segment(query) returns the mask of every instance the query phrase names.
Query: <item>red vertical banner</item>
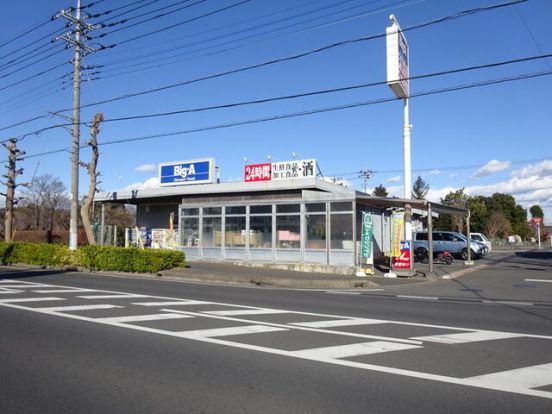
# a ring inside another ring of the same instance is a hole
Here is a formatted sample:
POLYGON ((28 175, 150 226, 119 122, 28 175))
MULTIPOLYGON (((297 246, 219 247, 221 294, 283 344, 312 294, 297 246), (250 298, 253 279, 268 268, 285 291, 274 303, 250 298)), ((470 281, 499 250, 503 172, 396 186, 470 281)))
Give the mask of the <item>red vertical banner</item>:
POLYGON ((411 256, 410 241, 404 240, 400 240, 400 255, 394 258, 393 265, 395 269, 411 269, 411 256))

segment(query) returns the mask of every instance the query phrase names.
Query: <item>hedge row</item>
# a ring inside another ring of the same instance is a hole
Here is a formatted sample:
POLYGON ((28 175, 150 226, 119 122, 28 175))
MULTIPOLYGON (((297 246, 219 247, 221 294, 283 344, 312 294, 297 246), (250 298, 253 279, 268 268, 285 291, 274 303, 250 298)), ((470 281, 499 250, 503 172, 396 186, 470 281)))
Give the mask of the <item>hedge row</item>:
POLYGON ((67 246, 52 244, 24 243, 14 242, 16 243, 0 243, 0 262, 5 265, 15 263, 56 266, 81 266, 94 271, 102 270, 109 271, 138 272, 142 273, 147 272, 153 273, 164 270, 185 265, 185 258, 183 252, 168 250, 148 250, 133 248, 126 248, 106 246, 86 246, 74 251, 69 250, 67 246))

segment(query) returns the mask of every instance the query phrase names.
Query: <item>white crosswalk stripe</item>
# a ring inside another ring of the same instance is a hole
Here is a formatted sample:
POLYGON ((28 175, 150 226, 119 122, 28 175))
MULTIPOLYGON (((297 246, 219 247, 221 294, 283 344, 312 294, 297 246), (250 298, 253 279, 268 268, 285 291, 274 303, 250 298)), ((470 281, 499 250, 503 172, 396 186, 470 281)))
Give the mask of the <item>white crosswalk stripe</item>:
POLYGON ((522 389, 529 389, 551 385, 552 385, 552 363, 545 364, 527 367, 483 375, 467 378, 465 379, 468 381, 483 384, 489 384, 503 388, 522 389))
POLYGON ((142 302, 132 303, 133 305, 146 306, 175 306, 194 305, 209 304, 210 302, 199 301, 189 300, 181 300, 179 301, 171 301, 149 302, 142 302))
POLYGON ((80 305, 70 306, 50 307, 46 307, 36 308, 37 311, 46 312, 68 312, 72 311, 91 310, 103 309, 122 308, 122 306, 113 305, 109 304, 100 304, 96 305, 80 305))
POLYGON ((244 309, 242 310, 237 310, 215 311, 206 311, 202 313, 214 315, 223 316, 234 316, 257 315, 280 314, 289 313, 289 311, 278 310, 274 309, 244 309))
POLYGON ((65 298, 53 297, 33 297, 29 298, 16 298, 4 299, 0 299, 0 304, 5 303, 5 304, 14 303, 36 302, 47 301, 57 301, 66 300, 65 298))
POLYGON ((107 294, 103 295, 89 295, 77 296, 78 298, 87 299, 119 299, 132 298, 149 297, 148 295, 130 294, 107 294))
POLYGON ((168 313, 163 313, 159 314, 137 315, 128 316, 116 317, 111 317, 97 318, 97 320, 101 322, 112 323, 120 323, 141 322, 145 321, 166 320, 174 319, 193 318, 193 316, 180 314, 168 313))
POLYGON ((186 331, 178 332, 179 336, 191 338, 198 337, 207 337, 205 338, 214 337, 250 334, 271 332, 284 331, 287 329, 274 327, 263 325, 249 325, 247 326, 220 328, 197 330, 186 331))
POLYGON ((307 349, 293 352, 297 356, 302 356, 310 358, 328 358, 332 359, 359 356, 394 351, 421 348, 421 346, 411 345, 392 342, 380 341, 373 341, 371 342, 359 343, 347 345, 307 349))
POLYGON ((365 325, 386 323, 386 321, 374 319, 356 318, 352 319, 328 320, 311 322, 291 323, 290 325, 302 326, 303 327, 322 328, 341 327, 361 325, 365 325))
POLYGON ((464 343, 485 341, 521 337, 525 335, 505 332, 485 331, 475 331, 473 332, 467 332, 451 334, 441 335, 423 336, 412 338, 416 340, 449 344, 460 344, 464 343))

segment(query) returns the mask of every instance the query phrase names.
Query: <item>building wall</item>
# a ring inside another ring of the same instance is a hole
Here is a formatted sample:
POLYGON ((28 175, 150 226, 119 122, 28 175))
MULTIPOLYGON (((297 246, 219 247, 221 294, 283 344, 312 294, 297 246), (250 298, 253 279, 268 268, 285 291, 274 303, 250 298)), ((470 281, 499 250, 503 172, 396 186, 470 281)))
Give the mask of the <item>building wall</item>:
POLYGON ((136 221, 138 227, 158 228, 162 228, 166 229, 169 228, 169 222, 170 212, 174 213, 174 225, 178 226, 178 216, 179 204, 137 204, 136 221))

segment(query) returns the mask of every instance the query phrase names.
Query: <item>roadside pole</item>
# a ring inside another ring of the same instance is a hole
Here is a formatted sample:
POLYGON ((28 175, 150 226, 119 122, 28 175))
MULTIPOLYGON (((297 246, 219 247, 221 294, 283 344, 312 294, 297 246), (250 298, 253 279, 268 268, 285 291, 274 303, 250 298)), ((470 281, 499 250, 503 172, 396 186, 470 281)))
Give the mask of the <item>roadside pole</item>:
MULTIPOLYGON (((386 47, 387 69, 387 83, 394 93, 397 98, 403 99, 404 104, 403 143, 404 183, 404 200, 412 200, 411 155, 411 131, 412 125, 410 124, 409 113, 409 48, 404 35, 397 20, 394 15, 390 15, 389 18, 392 24, 386 28, 386 47)), ((410 202, 406 201, 404 207, 404 244, 405 250, 409 250, 410 265, 408 270, 404 266, 404 269, 409 277, 415 274, 413 259, 412 226, 412 210, 410 202)))

